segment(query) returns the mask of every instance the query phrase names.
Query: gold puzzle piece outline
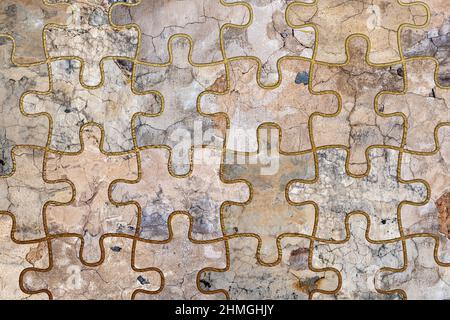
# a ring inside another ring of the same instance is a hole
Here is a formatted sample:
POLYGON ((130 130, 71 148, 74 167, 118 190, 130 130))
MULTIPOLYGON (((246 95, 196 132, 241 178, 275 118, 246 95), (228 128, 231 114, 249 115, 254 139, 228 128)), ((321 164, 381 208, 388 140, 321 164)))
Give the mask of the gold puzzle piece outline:
MULTIPOLYGON (((432 153, 428 152, 429 153, 422 153, 418 152, 418 153, 406 150, 399 148, 398 151, 400 151, 399 155, 399 159, 401 158, 403 153, 415 154, 420 155, 426 156, 427 155, 431 155, 432 153)), ((438 131, 440 127, 449 124, 443 124, 438 128, 437 126, 435 130, 435 135, 436 149, 433 153, 434 154, 440 150, 440 146, 437 135, 438 131)), ((315 57, 317 50, 317 42, 318 40, 316 36, 314 49, 313 54, 313 59, 306 58, 302 58, 313 63, 315 62, 315 57)), ((410 235, 405 236, 403 233, 403 229, 400 225, 401 237, 395 240, 402 241, 402 244, 404 244, 404 241, 412 236, 410 235)), ((437 249, 439 245, 439 240, 438 236, 431 234, 421 234, 427 236, 436 237, 435 259, 437 259, 437 249)), ((110 8, 108 13, 110 25, 117 27, 119 27, 111 23, 111 12, 112 8, 116 5, 127 5, 129 4, 124 4, 114 3, 110 8)), ((13 40, 13 50, 11 54, 11 62, 16 65, 19 64, 14 63, 13 55, 15 48, 15 42, 13 37, 8 35, 4 35, 13 40)), ((282 56, 277 62, 277 67, 279 76, 281 74, 280 69, 280 60, 287 58, 282 56)), ((403 57, 402 48, 399 44, 399 48, 402 59, 401 58, 400 63, 404 64, 405 60, 403 57)), ((317 155, 316 152, 317 148, 314 147, 310 150, 306 150, 313 153, 316 160, 317 155)), ((420 1, 421 4, 426 6, 428 14, 428 19, 427 24, 429 23, 430 12, 428 6, 420 1)), ((131 59, 120 57, 120 60, 125 60, 137 63, 138 61, 131 59)), ((339 291, 341 284, 341 276, 338 272, 338 277, 340 281, 338 287, 335 291, 339 291)), ((222 62, 227 66, 230 60, 225 57, 222 62)), ((246 58, 250 58, 258 61, 260 70, 260 60, 256 57, 244 57, 246 58)), ((412 2, 411 4, 406 4, 402 3, 398 0, 400 4, 405 6, 412 5, 419 2, 412 2)), ((140 37, 140 33, 139 35, 138 44, 138 48, 137 52, 139 51, 141 42, 140 37)), ((419 57, 415 57, 412 59, 431 58, 426 56, 420 56, 419 57)), ((440 65, 437 61, 437 66, 435 74, 435 78, 437 79, 437 71, 440 65)), ((49 151, 48 146, 44 147, 38 147, 42 150, 49 151)), ((401 161, 398 162, 398 168, 397 172, 400 172, 401 166, 401 161)), ((102 79, 101 83, 103 83, 104 74, 102 68, 101 70, 102 79)), ((257 84, 264 88, 259 81, 259 75, 257 78, 257 84)), ((229 79, 228 68, 226 68, 227 81, 229 79)), ((308 87, 311 88, 311 77, 310 75, 308 87)), ((45 63, 48 64, 49 60, 44 62, 38 62, 37 65, 45 63)), ((75 57, 69 57, 79 61, 82 59, 75 57)), ((33 66, 37 64, 28 64, 30 65, 18 65, 20 66, 33 66)), ((430 188, 429 184, 425 180, 428 191, 430 188)), ((311 243, 315 241, 314 237, 310 237, 311 243)), ((224 147, 222 153, 226 147, 226 137, 224 143, 224 147)), ((136 144, 135 138, 135 134, 133 132, 133 140, 136 144)), ((109 58, 115 58, 113 57, 103 57, 102 60, 109 58)), ((222 163, 220 172, 222 180, 222 163)), ((84 67, 84 62, 81 60, 81 66, 84 67)), ((134 72, 135 64, 133 64, 133 74, 134 72)), ((408 27, 416 28, 416 26, 410 26, 408 27)), ((24 114, 24 116, 34 116, 30 115, 24 114)), ((227 239, 224 238, 225 243, 227 243, 227 239)), ((409 24, 404 24, 401 26, 406 26, 409 24)), ((139 241, 139 239, 134 239, 134 241, 139 241)), ((265 86, 269 88, 274 86, 265 86)), ((347 175, 349 173, 346 167, 347 175)), ((424 25, 419 28, 425 27, 426 25, 424 25)), ((438 86, 439 82, 435 81, 438 86)), ((311 256, 310 256, 308 260, 311 260, 311 256)), ((243 29, 247 26, 242 26, 243 29)), ((23 281, 20 281, 21 286, 23 281)), ((49 131, 49 138, 51 134, 49 131)), ((200 287, 197 288, 201 291, 200 287)), ((235 25, 229 24, 227 24, 233 26, 235 25)), ((85 88, 89 90, 89 87, 85 88)), ((102 132, 102 138, 103 136, 103 130, 102 132)), ((239 59, 240 57, 234 58, 239 59)), ((253 13, 250 11, 251 15, 253 13)), ((222 49, 224 47, 221 45, 222 49)), ((83 85, 81 81, 79 82, 83 85)), ((348 227, 346 223, 346 228, 348 227)), ((20 111, 23 113, 23 110, 20 111)), ((229 255, 226 256, 229 258, 229 255)), ((221 36, 221 40, 223 40, 222 38, 221 36)), ((39 114, 35 116, 39 116, 39 114)), ((273 124, 277 126, 277 124, 273 124)), ((314 94, 313 92, 310 93, 314 94)), ((240 3, 245 4, 246 3, 240 3)), ((401 30, 401 28, 398 29, 401 30)), ((278 79, 281 80, 281 78, 278 79)), ((310 119, 311 122, 311 116, 310 119)), ((237 3, 232 3, 235 4, 237 3)), ((304 27, 306 26, 301 26, 304 27)), ((398 31, 397 34, 398 36, 398 31)), ((310 129, 310 124, 309 127, 310 129)), ((310 134, 311 136, 311 131, 310 134)), ((281 137, 281 132, 280 135, 281 137)), ((191 165, 192 167, 192 162, 191 165)), ((370 223, 370 218, 369 221, 370 223)))

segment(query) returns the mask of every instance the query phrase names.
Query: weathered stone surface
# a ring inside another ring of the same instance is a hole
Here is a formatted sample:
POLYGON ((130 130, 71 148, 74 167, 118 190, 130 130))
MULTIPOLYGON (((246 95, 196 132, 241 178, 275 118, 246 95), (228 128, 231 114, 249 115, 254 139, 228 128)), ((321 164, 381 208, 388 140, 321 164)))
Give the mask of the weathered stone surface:
POLYGON ((369 2, 363 1, 329 0, 320 0, 312 1, 308 0, 293 4, 288 10, 288 21, 295 26, 302 27, 307 24, 314 26, 317 30, 317 45, 315 58, 320 61, 331 63, 343 63, 346 59, 346 39, 353 34, 362 34, 370 38, 371 49, 368 55, 369 60, 374 63, 386 63, 400 60, 400 49, 398 45, 398 33, 402 24, 408 23, 418 27, 423 26, 427 21, 427 8, 419 3, 409 6, 404 5, 397 1, 374 0, 369 2))

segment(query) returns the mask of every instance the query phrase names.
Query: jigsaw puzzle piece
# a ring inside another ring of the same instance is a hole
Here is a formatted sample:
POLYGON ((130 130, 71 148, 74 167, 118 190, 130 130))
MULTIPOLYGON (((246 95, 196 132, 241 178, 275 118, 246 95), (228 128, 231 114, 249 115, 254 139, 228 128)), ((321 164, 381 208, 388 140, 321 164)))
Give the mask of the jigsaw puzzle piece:
POLYGON ((342 277, 340 289, 335 293, 331 295, 319 293, 313 295, 313 299, 321 299, 354 300, 361 299, 366 300, 383 299, 398 299, 398 296, 382 294, 375 288, 375 277, 378 270, 383 267, 396 268, 401 268, 403 261, 402 242, 380 243, 373 243, 367 238, 367 234, 371 226, 365 215, 358 214, 349 216, 346 220, 347 235, 345 241, 340 243, 331 243, 315 242, 312 257, 312 263, 313 267, 319 270, 326 268, 332 267, 338 270, 342 277))
POLYGON ((11 154, 13 148, 18 145, 31 145, 43 147, 46 145, 49 129, 48 120, 43 116, 32 119, 24 115, 21 111, 20 102, 20 98, 23 93, 28 90, 47 90, 49 80, 46 65, 41 65, 30 67, 19 67, 11 62, 11 55, 13 48, 13 43, 11 39, 7 37, 0 37, 0 176, 11 174, 14 169, 11 154))
POLYGON ((398 38, 403 25, 407 24, 416 27, 423 27, 428 21, 428 10, 426 6, 418 2, 403 4, 400 0, 394 1, 376 0, 367 2, 361 1, 333 0, 316 0, 311 3, 311 1, 295 2, 287 8, 287 20, 292 26, 302 28, 307 26, 316 28, 316 37, 315 60, 330 63, 343 63, 346 59, 346 41, 350 35, 361 34, 370 39, 370 50, 368 54, 368 61, 375 63, 390 63, 402 59, 398 38))
POLYGON ((0 300, 7 300, 31 299, 42 300, 46 298, 45 294, 32 295, 26 294, 20 289, 19 279, 23 269, 34 266, 44 268, 48 265, 48 260, 47 247, 45 242, 23 244, 19 244, 11 238, 11 232, 14 228, 13 219, 8 214, 0 213, 0 289, 0 300))
POLYGON ((46 54, 44 48, 43 33, 46 25, 52 23, 65 24, 69 22, 71 17, 71 13, 67 3, 50 3, 46 0, 2 0, 0 4, 0 34, 8 35, 14 38, 15 46, 15 50, 13 56, 13 61, 18 64, 31 64, 46 61, 46 54))
POLYGON ((12 153, 12 157, 15 164, 15 171, 9 176, 0 177, 0 212, 8 212, 14 216, 16 224, 13 234, 14 238, 20 241, 27 241, 45 238, 46 234, 43 216, 44 209, 50 202, 55 203, 65 203, 70 201, 72 197, 72 189, 70 184, 64 179, 57 181, 48 181, 45 176, 44 169, 45 154, 43 150, 27 147, 15 147, 12 153))
POLYGON ((380 110, 385 114, 391 114, 396 112, 400 112, 404 114, 406 118, 406 134, 405 148, 413 151, 422 152, 430 152, 436 149, 434 133, 437 127, 445 123, 450 124, 450 89, 440 87, 435 82, 435 73, 439 67, 434 59, 420 59, 408 60, 406 64, 408 84, 405 95, 400 95, 386 94, 381 96, 379 101, 380 105, 380 110))
POLYGON ((52 132, 50 147, 59 151, 74 152, 80 150, 79 130, 83 125, 94 122, 99 124, 103 127, 105 134, 104 149, 108 152, 118 152, 132 150, 134 146, 132 129, 137 117, 157 113, 160 108, 160 102, 154 94, 136 94, 132 92, 129 79, 121 73, 119 68, 112 59, 104 62, 105 81, 102 87, 89 89, 82 86, 79 81, 79 75, 81 71, 81 63, 76 60, 62 59, 51 62, 52 80, 52 86, 50 92, 29 92, 23 97, 25 111, 34 114, 46 111, 52 118, 52 132))
POLYGON ((112 199, 120 202, 137 201, 142 209, 142 218, 140 228, 140 236, 146 239, 155 240, 167 239, 168 235, 168 227, 167 222, 170 215, 174 212, 187 212, 193 217, 192 230, 193 237, 198 240, 222 238, 222 232, 220 220, 222 208, 225 202, 245 202, 249 197, 249 187, 243 182, 224 182, 221 178, 220 169, 223 151, 209 148, 195 148, 193 152, 193 164, 192 171, 186 176, 176 176, 167 169, 170 159, 170 153, 167 149, 159 148, 149 148, 141 150, 140 155, 141 174, 140 179, 137 183, 118 183, 112 186, 112 199))
POLYGON ((398 218, 404 203, 408 202, 418 206, 423 205, 427 198, 428 192, 423 180, 413 181, 399 180, 397 173, 399 152, 392 149, 372 148, 369 153, 370 169, 368 175, 360 177, 352 177, 347 173, 345 165, 348 152, 340 148, 329 147, 317 151, 318 165, 315 183, 308 181, 293 180, 288 187, 288 199, 298 205, 307 204, 312 201, 317 205, 318 215, 316 235, 320 239, 343 241, 346 235, 344 224, 347 215, 353 212, 366 212, 372 222, 369 235, 371 239, 383 241, 400 237, 400 232, 398 224, 398 218))
POLYGON ((98 127, 92 126, 83 128, 81 139, 83 147, 81 152, 60 154, 56 153, 50 153, 47 160, 46 169, 48 180, 54 180, 64 178, 72 182, 76 191, 74 199, 69 203, 63 206, 49 205, 46 210, 46 220, 50 234, 62 234, 66 233, 77 234, 84 239, 81 254, 81 260, 93 263, 100 259, 102 249, 99 245, 99 240, 106 234, 116 233, 134 235, 136 231, 138 216, 137 208, 132 204, 119 204, 112 202, 109 197, 109 188, 112 183, 118 181, 129 181, 138 179, 138 162, 136 153, 108 154, 102 149, 103 139, 103 134, 98 127))
POLYGON ((183 34, 189 36, 193 45, 192 57, 194 62, 203 63, 210 63, 224 60, 221 49, 221 30, 226 24, 243 25, 248 22, 250 16, 248 8, 239 3, 233 4, 227 4, 220 0, 141 0, 136 4, 120 4, 112 7, 112 22, 116 25, 125 25, 136 24, 140 30, 141 41, 139 54, 138 58, 143 61, 154 63, 163 63, 169 60, 169 55, 167 44, 170 38, 176 34, 183 34))
POLYGON ((318 112, 326 114, 334 114, 338 108, 338 101, 336 96, 332 94, 313 95, 308 89, 310 62, 300 59, 293 58, 282 60, 280 67, 282 71, 282 82, 274 88, 263 88, 258 85, 257 80, 258 65, 256 61, 246 58, 230 61, 230 86, 226 94, 206 94, 202 96, 200 103, 201 110, 206 113, 213 114, 221 112, 227 114, 230 124, 227 140, 227 149, 243 152, 257 152, 257 129, 260 125, 268 123, 276 124, 282 129, 281 150, 288 152, 293 152, 311 149, 311 142, 309 138, 308 123, 311 114, 318 112))
POLYGON ((105 257, 99 263, 92 266, 85 266, 79 259, 80 242, 78 238, 60 237, 51 240, 51 263, 48 269, 28 268, 23 273, 23 285, 28 293, 33 294, 39 291, 47 293, 51 299, 60 300, 124 300, 133 299, 138 292, 155 292, 161 288, 161 277, 158 271, 150 268, 146 269, 138 269, 132 265, 132 251, 133 240, 122 237, 108 237, 103 240, 103 245, 105 249, 105 257))
POLYGON ((136 247, 135 256, 136 266, 149 267, 156 267, 163 273, 164 283, 162 290, 156 295, 138 294, 136 299, 161 300, 196 300, 225 299, 223 293, 208 294, 199 290, 198 274, 206 270, 223 270, 226 266, 227 257, 225 242, 221 241, 217 242, 197 242, 192 239, 192 218, 185 214, 175 214, 170 217, 168 223, 170 229, 169 233, 169 237, 166 241, 162 241, 151 243, 146 243, 141 241, 137 242, 136 247))
POLYGON ((397 272, 382 271, 377 276, 377 282, 381 289, 390 292, 396 292, 406 298, 413 300, 448 300, 450 297, 450 264, 444 264, 436 260, 434 253, 435 253, 436 240, 431 237, 414 237, 406 240, 407 258, 407 262, 404 270, 397 272))
POLYGON ((228 151, 223 168, 224 178, 231 181, 239 179, 244 179, 250 183, 252 196, 249 203, 228 206, 224 207, 222 218, 224 235, 244 235, 251 234, 260 240, 258 248, 254 253, 260 263, 275 263, 280 261, 281 257, 278 247, 282 238, 288 234, 295 234, 312 235, 315 221, 315 211, 313 206, 299 206, 291 205, 286 198, 285 190, 291 180, 296 179, 313 180, 315 175, 314 157, 312 153, 302 154, 285 154, 279 152, 279 130, 274 128, 260 128, 258 132, 259 150, 258 154, 241 155, 235 152, 228 151))
POLYGON ((171 148, 171 161, 170 166, 176 175, 188 174, 190 168, 191 150, 194 146, 199 148, 203 145, 213 145, 218 148, 222 148, 225 135, 226 123, 223 117, 212 118, 202 116, 197 109, 197 100, 199 95, 206 90, 213 92, 221 92, 226 90, 226 71, 224 65, 192 65, 189 61, 189 53, 192 48, 190 42, 185 38, 172 38, 169 43, 172 62, 168 65, 159 65, 149 66, 137 63, 136 70, 136 86, 139 92, 153 90, 159 91, 163 98, 163 106, 160 114, 153 117, 140 118, 136 127, 137 140, 138 146, 167 146, 171 148))
POLYGON ((317 92, 327 92, 332 89, 341 96, 341 111, 334 117, 329 117, 318 115, 312 119, 312 129, 315 145, 318 147, 330 145, 343 145, 350 148, 349 167, 350 172, 354 174, 364 174, 368 169, 366 155, 367 148, 373 145, 385 145, 400 146, 403 132, 403 120, 400 116, 392 117, 382 117, 377 113, 376 96, 381 92, 387 91, 402 92, 404 84, 402 64, 397 64, 386 66, 376 66, 367 64, 364 58, 369 44, 363 37, 353 37, 348 40, 348 48, 349 60, 343 65, 314 64, 312 89, 317 92))
MULTIPOLYGON (((312 57, 315 44, 315 33, 313 28, 305 28, 301 30, 291 28, 287 23, 285 16, 286 10, 290 1, 278 0, 269 1, 253 0, 247 0, 238 2, 248 4, 252 11, 252 19, 247 27, 237 26, 229 26, 224 29, 223 34, 225 53, 228 58, 244 56, 255 57, 261 62, 260 77, 260 81, 265 85, 276 83, 279 79, 277 64, 280 58, 288 56, 298 56, 308 58, 312 57)), ((237 3, 236 1, 228 0, 227 3, 237 3)))
POLYGON ((437 132, 437 140, 439 143, 439 148, 431 154, 425 155, 410 153, 404 153, 401 170, 401 177, 408 180, 419 179, 425 179, 428 183, 430 191, 430 199, 424 206, 405 205, 402 209, 402 224, 404 232, 407 235, 426 233, 435 235, 440 238, 440 249, 438 256, 441 261, 450 263, 450 191, 449 187, 450 175, 450 126, 443 126, 437 132))
POLYGON ((338 276, 331 270, 316 272, 311 270, 308 265, 310 240, 299 238, 286 238, 282 239, 283 253, 283 260, 278 264, 270 267, 259 264, 255 256, 255 251, 259 243, 255 238, 247 237, 237 237, 229 240, 230 261, 226 271, 209 271, 202 274, 200 282, 203 289, 211 292, 226 290, 230 299, 235 300, 307 300, 312 293, 318 290, 325 292, 332 292, 338 288, 338 276))
MULTIPOLYGON (((448 1, 444 0, 423 0, 422 2, 428 5, 430 13, 430 20, 427 26, 420 28, 416 28, 407 26, 402 30, 400 39, 404 54, 406 58, 417 57, 425 57, 423 56, 433 57, 438 61, 439 65, 437 72, 437 78, 439 83, 444 86, 450 86, 450 61, 447 57, 450 55, 448 30, 450 26, 450 14, 448 1)), ((410 3, 415 0, 402 0, 406 3, 410 3)))
POLYGON ((46 45, 49 57, 77 57, 82 59, 83 67, 81 71, 80 80, 83 85, 90 86, 95 86, 100 85, 104 75, 101 64, 103 60, 108 57, 134 59, 137 53, 139 36, 137 28, 133 27, 119 28, 109 25, 108 10, 111 5, 107 0, 102 3, 76 1, 71 4, 73 17, 67 25, 52 24, 45 29, 45 33, 46 45))

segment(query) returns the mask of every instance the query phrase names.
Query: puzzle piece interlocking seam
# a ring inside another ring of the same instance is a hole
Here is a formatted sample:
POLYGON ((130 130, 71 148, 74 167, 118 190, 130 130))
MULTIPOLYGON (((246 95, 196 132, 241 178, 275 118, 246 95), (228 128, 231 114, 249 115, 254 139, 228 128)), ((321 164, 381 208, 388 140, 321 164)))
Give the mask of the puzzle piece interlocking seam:
POLYGON ((288 6, 286 14, 288 25, 294 28, 310 27, 314 28, 316 36, 314 51, 312 59, 323 62, 339 64, 346 60, 345 47, 348 37, 356 35, 363 36, 373 35, 379 43, 389 46, 372 50, 375 46, 374 41, 369 41, 369 51, 372 56, 366 61, 376 63, 390 63, 403 61, 404 57, 401 46, 400 34, 404 27, 417 28, 425 27, 430 22, 430 10, 428 5, 421 1, 413 1, 406 3, 401 0, 397 0, 390 2, 385 2, 378 0, 369 3, 361 2, 357 3, 361 8, 355 8, 355 3, 342 0, 318 0, 299 2, 295 1, 288 6), (392 11, 391 6, 397 6, 404 7, 404 11, 409 14, 407 23, 394 22, 395 27, 383 26, 383 11, 388 13, 392 11), (350 27, 344 23, 329 22, 320 20, 325 11, 320 9, 332 11, 342 10, 337 12, 347 24, 356 24, 350 27), (324 28, 327 26, 331 29, 326 32, 320 32, 320 27, 324 28), (421 6, 420 14, 411 11, 421 6), (396 34, 393 40, 389 35, 390 31, 396 34), (361 21, 354 21, 358 16, 362 16, 361 21), (422 19, 416 23, 417 16, 422 19), (341 6, 347 7, 341 10, 341 6), (337 39, 337 43, 332 42, 337 39), (319 20, 314 22, 315 18, 319 20))

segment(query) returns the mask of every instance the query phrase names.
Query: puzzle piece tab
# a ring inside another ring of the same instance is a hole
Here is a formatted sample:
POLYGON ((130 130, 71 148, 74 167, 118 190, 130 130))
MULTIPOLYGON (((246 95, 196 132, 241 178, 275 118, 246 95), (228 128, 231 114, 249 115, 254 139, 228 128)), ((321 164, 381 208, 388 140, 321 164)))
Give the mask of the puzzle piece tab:
POLYGON ((67 151, 71 152, 80 150, 79 131, 84 124, 94 122, 102 125, 105 132, 105 141, 104 149, 109 152, 125 151, 132 150, 134 146, 132 131, 134 121, 137 116, 157 113, 160 109, 160 102, 154 94, 148 94, 138 95, 133 93, 128 78, 120 72, 119 68, 112 59, 104 62, 105 81, 102 87, 90 89, 83 87, 78 80, 81 69, 80 61, 64 59, 51 62, 52 80, 52 86, 50 92, 27 93, 24 97, 24 111, 34 114, 41 112, 46 112, 50 114, 53 120, 52 132, 50 147, 59 151, 67 151))
POLYGON ((43 43, 43 30, 48 23, 67 24, 72 16, 67 3, 59 3, 49 4, 47 0, 2 0, 0 4, 0 34, 6 34, 14 37, 16 46, 13 59, 17 64, 27 64, 41 62, 46 60, 43 43))
POLYGON ((141 117, 136 129, 138 146, 157 146, 165 145, 171 147, 171 167, 175 173, 179 175, 188 173, 190 166, 191 149, 195 146, 212 145, 222 149, 226 125, 224 118, 214 118, 202 116, 197 109, 197 99, 200 93, 206 90, 217 92, 225 91, 226 82, 225 65, 193 65, 189 63, 189 57, 190 43, 184 38, 175 38, 170 43, 172 63, 168 66, 164 65, 146 66, 139 63, 136 67, 136 87, 141 91, 156 90, 164 97, 161 114, 154 117, 141 117))
MULTIPOLYGON (((448 58, 450 54, 449 39, 448 32, 450 25, 450 13, 447 0, 423 0, 422 2, 428 5, 431 17, 428 25, 422 28, 417 28, 406 26, 402 31, 400 37, 401 43, 405 57, 409 58, 414 57, 424 57, 422 56, 434 57, 439 63, 439 68, 437 76, 439 83, 444 86, 450 86, 450 61, 448 58)), ((410 3, 416 0, 402 0, 406 3, 410 3)))
POLYGON ((112 8, 112 22, 117 25, 137 24, 140 28, 141 40, 139 59, 147 62, 158 63, 163 63, 169 60, 169 53, 167 47, 170 37, 176 34, 186 34, 192 39, 193 47, 192 57, 194 62, 203 63, 222 61, 223 57, 221 50, 221 29, 226 24, 244 25, 250 18, 248 8, 240 4, 228 5, 221 0, 140 0, 138 4, 131 5, 120 4, 112 8))
POLYGON ((398 268, 402 267, 403 259, 401 242, 386 243, 378 244, 369 242, 366 237, 366 233, 368 226, 368 222, 365 216, 359 215, 352 215, 346 221, 348 224, 346 241, 342 243, 323 243, 319 242, 315 243, 312 258, 312 265, 320 270, 321 268, 330 267, 336 268, 340 273, 342 277, 341 289, 336 293, 332 295, 315 294, 313 298, 324 299, 349 299, 353 300, 360 299, 368 300, 381 299, 398 299, 397 295, 387 295, 377 292, 375 285, 375 277, 378 270, 383 267, 398 268))
POLYGON ((406 268, 403 272, 380 272, 377 277, 377 282, 382 290, 401 290, 400 293, 406 298, 413 300, 446 300, 450 299, 450 264, 438 264, 435 259, 434 253, 435 245, 435 239, 428 237, 415 237, 406 240, 406 245, 408 257, 406 268))
POLYGON ((16 239, 20 241, 27 241, 45 238, 46 234, 43 218, 43 214, 45 207, 50 201, 60 203, 65 203, 71 200, 72 194, 72 190, 70 184, 65 181, 47 181, 43 171, 45 158, 44 151, 29 147, 17 147, 12 152, 13 160, 15 164, 15 171, 9 176, 0 177, 0 212, 8 212, 14 216, 16 223, 16 227, 13 234, 16 239))
POLYGON ((364 38, 358 37, 353 37, 349 40, 348 47, 349 61, 343 65, 332 66, 318 63, 314 65, 312 89, 319 92, 330 90, 336 91, 342 97, 340 113, 335 117, 325 117, 320 115, 312 119, 312 131, 316 147, 338 144, 350 147, 349 168, 353 174, 364 174, 367 169, 366 149, 372 145, 383 145, 400 146, 403 132, 403 119, 399 117, 381 117, 376 111, 375 98, 379 92, 385 91, 402 92, 404 84, 402 64, 397 64, 386 66, 375 66, 367 64, 364 59, 368 44, 364 38))
POLYGON ((102 249, 99 246, 99 240, 104 234, 115 233, 135 235, 138 218, 137 208, 133 205, 119 205, 111 202, 109 196, 109 188, 111 183, 119 180, 126 179, 125 181, 136 180, 138 176, 138 161, 135 153, 109 154, 102 149, 103 136, 98 127, 87 127, 81 132, 83 147, 82 152, 61 154, 53 153, 49 154, 46 166, 48 180, 54 180, 63 178, 70 180, 73 184, 76 192, 73 201, 63 206, 47 206, 46 217, 50 234, 74 233, 78 234, 85 239, 81 254, 83 260, 92 263, 100 259, 102 249))
POLYGON ((371 225, 369 237, 375 240, 387 240, 396 238, 400 236, 398 221, 402 204, 406 201, 412 202, 416 205, 422 205, 427 198, 427 186, 422 182, 399 181, 397 176, 398 158, 398 151, 387 149, 375 148, 370 150, 369 157, 371 166, 368 175, 361 177, 350 177, 346 171, 345 162, 348 153, 343 149, 327 147, 317 152, 318 162, 317 174, 315 183, 308 181, 293 181, 288 190, 288 198, 296 204, 303 204, 308 201, 312 201, 318 205, 318 216, 316 236, 323 239, 332 240, 343 240, 345 236, 344 224, 345 218, 349 213, 362 211, 368 214, 371 221, 371 225))
POLYGON ((332 0, 316 0, 311 3, 306 3, 312 1, 304 1, 304 3, 293 3, 288 9, 287 18, 291 25, 298 27, 313 26, 317 31, 315 59, 329 63, 343 63, 346 59, 345 41, 348 37, 355 34, 362 34, 370 38, 371 48, 368 57, 372 63, 390 63, 401 59, 401 49, 398 42, 399 32, 403 24, 408 24, 418 27, 424 26, 428 19, 428 8, 420 3, 405 5, 399 0, 388 1, 384 0, 362 1, 332 0))
POLYGON ((45 268, 48 264, 47 246, 43 243, 25 244, 18 244, 11 239, 11 230, 13 227, 12 219, 7 215, 0 213, 0 289, 0 300, 38 299, 46 299, 46 294, 40 294, 31 296, 21 291, 19 284, 20 275, 23 269, 34 266, 45 268))
POLYGON ((158 272, 152 269, 137 269, 131 265, 133 240, 119 237, 109 237, 104 239, 105 257, 100 264, 88 267, 82 264, 78 256, 80 245, 78 238, 63 237, 51 240, 52 259, 49 270, 44 269, 32 268, 25 270, 23 278, 23 284, 26 290, 31 293, 44 289, 52 299, 59 300, 130 300, 139 292, 144 292, 148 293, 157 291, 161 285, 161 278, 158 272))
POLYGON ((137 201, 142 209, 142 218, 140 228, 142 238, 154 240, 166 239, 168 234, 167 220, 172 212, 188 212, 193 218, 192 232, 194 238, 198 240, 221 238, 222 234, 220 219, 223 204, 227 201, 245 202, 249 196, 249 188, 244 182, 232 183, 222 181, 220 171, 222 152, 218 150, 205 148, 195 148, 193 152, 193 164, 192 171, 186 176, 176 176, 168 170, 169 159, 169 151, 161 148, 150 148, 140 151, 141 175, 140 180, 136 183, 117 183, 112 188, 112 198, 118 202, 137 201))
POLYGON ((274 88, 261 88, 256 81, 258 66, 254 60, 244 58, 230 62, 230 88, 225 95, 204 94, 200 102, 200 107, 203 112, 210 114, 221 112, 226 113, 230 120, 230 127, 227 140, 227 149, 244 152, 257 152, 257 128, 261 125, 267 123, 275 123, 280 126, 282 131, 281 150, 289 152, 307 150, 311 148, 308 129, 308 123, 310 115, 315 112, 331 114, 338 110, 338 100, 333 94, 312 95, 309 91, 308 87, 310 62, 292 58, 281 61, 282 79, 280 85, 274 88))
POLYGON ((224 178, 228 180, 244 179, 251 184, 252 197, 249 203, 244 205, 225 206, 223 213, 224 235, 253 234, 261 240, 260 246, 254 253, 260 262, 267 263, 277 262, 281 257, 278 251, 280 240, 287 234, 294 234, 313 235, 315 216, 314 208, 307 206, 295 206, 288 203, 285 190, 291 180, 296 179, 314 180, 314 159, 312 153, 300 155, 279 153, 279 130, 263 128, 259 129, 259 153, 243 156, 229 151, 224 164, 224 178))
POLYGON ((108 24, 108 14, 109 2, 103 2, 103 6, 98 4, 76 1, 71 6, 73 13, 73 17, 69 24, 65 25, 52 24, 46 28, 45 33, 47 50, 50 57, 61 57, 63 56, 72 57, 76 56, 82 59, 84 64, 82 73, 80 78, 82 83, 89 86, 99 85, 103 76, 102 71, 100 66, 101 60, 107 57, 114 57, 118 59, 122 57, 132 59, 136 56, 138 45, 138 32, 135 27, 123 28, 115 28, 108 24))
POLYGON ((13 170, 13 164, 11 156, 11 152, 14 147, 18 145, 32 145, 44 147, 47 141, 49 128, 48 121, 45 116, 30 118, 21 113, 20 104, 20 97, 26 90, 40 90, 44 91, 48 89, 48 74, 46 65, 42 65, 31 67, 18 67, 11 62, 11 55, 13 47, 12 41, 6 37, 0 37, 0 79, 0 176, 10 174, 13 170))
POLYGON ((445 123, 450 124, 450 89, 441 88, 435 82, 435 72, 438 67, 433 59, 416 59, 406 61, 408 85, 406 95, 394 95, 390 94, 382 95, 379 100, 380 108, 384 114, 390 114, 396 112, 401 112, 405 115, 407 120, 405 148, 413 151, 424 152, 432 152, 436 147, 434 133, 437 126, 445 123))
MULTIPOLYGON (((230 26, 225 28, 223 35, 225 51, 227 58, 242 56, 251 56, 256 57, 262 62, 261 77, 261 81, 266 85, 278 82, 278 76, 277 63, 279 59, 288 56, 299 56, 307 58, 312 58, 315 41, 315 34, 313 28, 305 28, 301 30, 293 29, 288 25, 285 17, 286 9, 292 0, 287 1, 283 0, 264 1, 258 0, 247 0, 239 2, 244 2, 251 6, 252 14, 252 20, 249 26, 244 28, 230 26)), ((227 3, 237 3, 232 0, 228 0, 227 3)))
POLYGON ((136 266, 145 267, 156 267, 162 271, 164 278, 164 285, 161 292, 156 295, 148 295, 140 294, 135 298, 139 299, 186 300, 221 299, 226 297, 221 293, 206 295, 200 291, 197 278, 199 273, 210 269, 219 270, 226 268, 226 250, 224 241, 207 243, 195 242, 192 241, 191 218, 183 214, 176 214, 169 218, 170 237, 167 241, 163 241, 159 243, 146 243, 139 241, 136 246, 136 266))
POLYGON ((230 248, 230 265, 225 272, 210 271, 203 274, 200 282, 205 290, 211 291, 225 289, 232 300, 264 300, 268 299, 283 300, 307 300, 313 292, 319 289, 331 292, 338 287, 338 278, 333 271, 314 272, 310 270, 308 265, 309 247, 309 240, 298 238, 286 238, 282 239, 284 256, 281 263, 271 267, 263 266, 256 260, 254 252, 257 246, 257 240, 249 237, 237 237, 228 241, 230 248))

